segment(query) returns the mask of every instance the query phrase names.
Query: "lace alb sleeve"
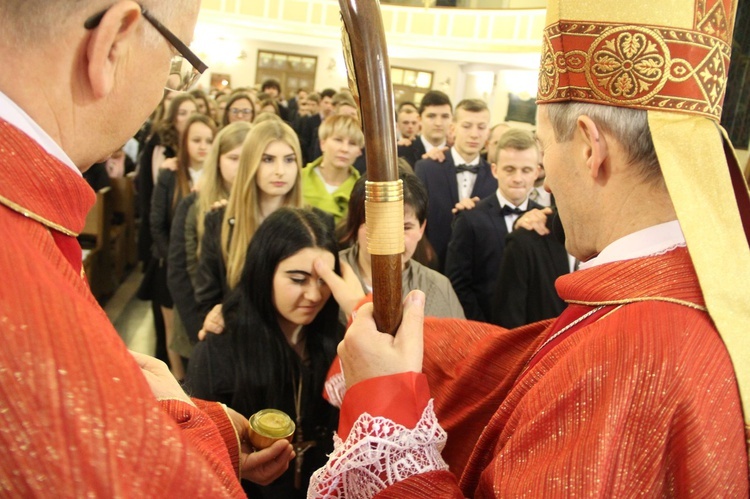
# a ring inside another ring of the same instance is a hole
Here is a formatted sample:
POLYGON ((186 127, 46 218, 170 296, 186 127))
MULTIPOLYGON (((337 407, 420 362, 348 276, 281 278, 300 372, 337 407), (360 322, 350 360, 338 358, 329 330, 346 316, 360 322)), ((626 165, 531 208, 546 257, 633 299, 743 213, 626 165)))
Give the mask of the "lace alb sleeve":
POLYGON ((447 440, 447 434, 440 426, 434 412, 433 401, 430 399, 414 429, 409 429, 384 417, 373 417, 366 413, 359 416, 345 442, 334 434, 334 449, 325 467, 316 471, 311 480, 307 498, 370 498, 390 485, 415 475, 432 471, 447 470, 447 465, 440 454, 447 440))

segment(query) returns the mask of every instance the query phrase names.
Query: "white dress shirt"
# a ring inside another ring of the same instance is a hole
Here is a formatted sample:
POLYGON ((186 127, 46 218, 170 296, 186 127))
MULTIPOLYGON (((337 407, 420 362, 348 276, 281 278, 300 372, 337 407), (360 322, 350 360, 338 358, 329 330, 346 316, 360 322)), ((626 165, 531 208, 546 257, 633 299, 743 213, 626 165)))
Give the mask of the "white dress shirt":
MULTIPOLYGON (((501 209, 506 205, 512 208, 517 208, 525 212, 528 208, 528 197, 518 206, 507 200, 501 193, 499 189, 496 192, 496 193, 501 209)), ((504 216, 508 234, 513 231, 513 226, 515 222, 520 216, 516 214, 509 214, 504 216)))
POLYGON ((675 220, 646 228, 623 237, 611 243, 606 247, 595 257, 585 262, 580 262, 579 271, 607 263, 663 254, 676 248, 686 246, 685 239, 678 220, 675 220))
POLYGON ((419 134, 419 138, 424 146, 425 152, 428 152, 435 148, 441 147, 445 147, 447 143, 444 141, 440 144, 436 146, 427 141, 424 136, 420 135, 419 134))
POLYGON ((191 185, 192 185, 194 189, 198 184, 203 175, 204 170, 202 169, 204 168, 198 169, 189 168, 189 172, 191 181, 191 185))
POLYGON ((0 91, 0 117, 26 134, 36 142, 51 155, 58 159, 69 167, 80 176, 82 175, 80 171, 69 157, 55 141, 22 109, 6 95, 0 91))
MULTIPOLYGON (((457 173, 457 180, 459 200, 471 197, 474 186, 476 182, 477 174, 466 171, 464 172, 457 173)), ((480 164, 480 157, 479 155, 473 160, 467 163, 456 150, 455 147, 451 147, 450 152, 455 166, 461 165, 476 166, 480 164)))
POLYGON ((313 171, 316 173, 321 180, 328 194, 333 194, 340 186, 330 184, 326 181, 321 172, 319 167, 315 167, 313 171))

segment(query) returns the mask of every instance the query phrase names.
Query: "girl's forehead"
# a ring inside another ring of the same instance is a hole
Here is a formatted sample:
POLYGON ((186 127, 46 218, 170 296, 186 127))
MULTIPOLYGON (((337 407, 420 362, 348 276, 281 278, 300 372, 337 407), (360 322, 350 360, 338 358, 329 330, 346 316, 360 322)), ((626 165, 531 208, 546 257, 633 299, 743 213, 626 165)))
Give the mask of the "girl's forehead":
POLYGON ((265 149, 264 154, 281 154, 285 155, 292 154, 294 151, 290 145, 286 142, 282 140, 274 140, 269 142, 265 149))
POLYGON ((315 259, 322 258, 332 265, 335 259, 334 255, 326 249, 317 247, 308 247, 302 249, 279 262, 279 269, 284 271, 293 269, 306 271, 312 273, 313 263, 315 259))

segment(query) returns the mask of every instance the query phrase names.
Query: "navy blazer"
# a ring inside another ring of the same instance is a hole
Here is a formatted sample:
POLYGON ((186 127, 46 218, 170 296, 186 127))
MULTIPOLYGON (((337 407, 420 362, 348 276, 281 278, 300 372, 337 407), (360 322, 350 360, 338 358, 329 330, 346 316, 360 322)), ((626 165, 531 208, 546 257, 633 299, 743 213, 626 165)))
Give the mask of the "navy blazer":
MULTIPOLYGON (((456 219, 447 252, 445 271, 450 280, 463 307, 467 319, 488 322, 492 316, 490 307, 505 247, 505 239, 508 234, 507 228, 496 193, 494 192, 479 203, 474 209, 461 212, 456 219)), ((529 199, 528 210, 542 207, 529 199)))
MULTIPOLYGON (((453 216, 452 209, 459 200, 458 187, 455 165, 450 151, 446 151, 446 159, 442 163, 429 159, 419 160, 415 166, 415 172, 425 186, 428 192, 429 202, 427 217, 426 237, 432 245, 439 259, 438 270, 442 272, 445 267, 446 255, 452 231, 453 216)), ((489 163, 480 159, 480 167, 471 196, 482 199, 496 192, 498 185, 497 180, 493 177, 489 163)))
POLYGON ((322 120, 320 114, 316 113, 317 114, 305 117, 299 122, 298 136, 300 143, 300 147, 302 154, 303 166, 317 159, 320 155, 320 143, 318 134, 318 130, 322 120))

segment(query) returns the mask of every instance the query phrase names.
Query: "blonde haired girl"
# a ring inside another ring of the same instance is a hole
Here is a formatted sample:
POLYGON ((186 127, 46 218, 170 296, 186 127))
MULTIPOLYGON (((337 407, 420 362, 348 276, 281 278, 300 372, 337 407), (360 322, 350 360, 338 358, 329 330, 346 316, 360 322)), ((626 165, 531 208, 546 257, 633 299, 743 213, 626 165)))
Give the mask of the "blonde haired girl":
POLYGON ((225 127, 220 131, 215 140, 215 145, 206 159, 206 165, 210 165, 210 168, 206 168, 198 189, 200 193, 198 197, 197 220, 197 227, 198 241, 200 241, 204 232, 204 223, 205 215, 210 212, 217 202, 229 199, 232 186, 239 171, 242 145, 251 128, 250 124, 244 121, 234 123, 225 127))
POLYGON ((194 287, 200 251, 200 243, 204 230, 204 217, 217 202, 226 201, 239 168, 239 160, 243 143, 252 126, 245 122, 236 122, 222 129, 216 136, 211 149, 205 159, 201 178, 195 192, 183 199, 176 209, 169 238, 168 271, 167 282, 177 311, 175 315, 173 340, 169 346, 183 357, 190 358, 192 351, 192 345, 197 342, 198 332, 202 327, 204 316, 195 300, 194 287))
POLYGON ((196 283, 196 299, 203 312, 208 314, 207 321, 217 320, 219 332, 223 329, 223 323, 220 319, 220 303, 228 291, 236 286, 240 279, 250 241, 263 220, 280 207, 302 207, 301 176, 301 153, 297 135, 290 126, 278 120, 267 120, 254 126, 245 140, 242 151, 239 170, 226 208, 214 211, 206 216, 196 283))

